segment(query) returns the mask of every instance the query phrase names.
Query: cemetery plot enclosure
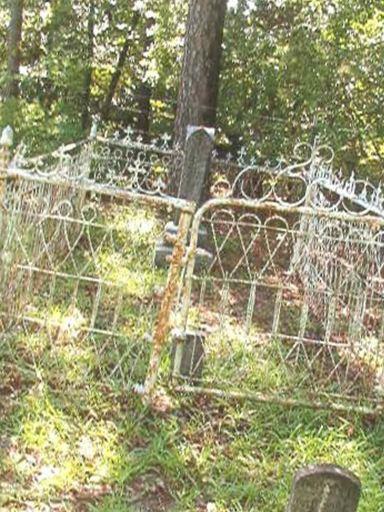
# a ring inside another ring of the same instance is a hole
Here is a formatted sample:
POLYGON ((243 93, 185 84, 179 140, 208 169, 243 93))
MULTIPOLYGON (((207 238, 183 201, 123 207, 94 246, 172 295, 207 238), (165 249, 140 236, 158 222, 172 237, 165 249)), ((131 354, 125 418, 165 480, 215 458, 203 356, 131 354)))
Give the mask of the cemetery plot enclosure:
POLYGON ((329 161, 320 158, 319 152, 315 152, 302 164, 272 169, 245 168, 222 197, 206 202, 196 215, 192 229, 189 262, 185 273, 178 328, 175 334, 175 361, 174 376, 179 390, 210 393, 221 396, 247 397, 289 404, 298 403, 321 407, 367 410, 382 406, 384 394, 383 294, 384 288, 384 223, 379 195, 352 179, 346 182, 330 173, 329 161), (202 245, 209 255, 203 266, 197 256, 202 245), (206 232, 205 241, 200 236, 206 232))
POLYGON ((18 153, 6 171, 1 190, 0 239, 1 348, 9 356, 27 358, 33 370, 39 372, 39 359, 47 356, 59 369, 67 360, 76 361, 71 372, 61 375, 80 386, 95 380, 106 388, 141 391, 149 398, 156 387, 160 370, 172 368, 173 383, 180 390, 305 405, 367 411, 382 410, 384 395, 384 295, 384 202, 380 191, 351 177, 346 181, 332 172, 332 152, 321 146, 297 146, 292 163, 281 161, 275 166, 246 164, 243 153, 235 163, 211 159, 211 134, 197 128, 187 141, 185 153, 168 147, 168 138, 149 144, 134 139, 129 131, 123 139, 107 139, 94 135, 87 140, 31 160, 18 153), (182 166, 186 198, 189 164, 204 177, 212 162, 214 173, 210 200, 203 202, 200 185, 193 190, 195 198, 187 200, 167 196, 167 175, 182 166), (175 328, 171 347, 166 343, 170 326, 175 328), (203 205, 195 212, 196 202, 203 205))
POLYGON ((168 272, 154 267, 155 243, 162 233, 166 222, 188 206, 182 201, 167 197, 162 193, 159 176, 169 163, 169 154, 163 149, 149 155, 140 148, 119 147, 120 142, 110 141, 106 145, 94 139, 41 158, 28 160, 18 156, 11 165, 2 191, 0 221, 2 235, 0 243, 1 349, 9 357, 27 360, 33 371, 39 372, 41 360, 51 359, 51 365, 66 369, 64 373, 57 372, 58 380, 65 379, 80 387, 97 381, 104 390, 111 388, 120 393, 125 393, 146 378, 152 347, 152 335, 168 272))

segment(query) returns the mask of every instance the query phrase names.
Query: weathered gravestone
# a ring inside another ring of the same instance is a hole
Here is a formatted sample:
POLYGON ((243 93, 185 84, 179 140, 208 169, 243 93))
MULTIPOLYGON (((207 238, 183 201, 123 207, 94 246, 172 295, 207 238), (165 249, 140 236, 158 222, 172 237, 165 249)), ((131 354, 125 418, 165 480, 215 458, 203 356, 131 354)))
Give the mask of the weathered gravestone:
MULTIPOLYGON (((211 167, 211 160, 214 140, 214 130, 203 127, 189 126, 187 130, 186 144, 184 150, 184 159, 180 185, 179 186, 178 197, 195 203, 197 208, 201 206, 205 198, 205 191, 211 167)), ((174 332, 172 338, 172 351, 171 355, 172 373, 173 377, 181 377, 191 383, 197 384, 202 374, 204 358, 204 333, 196 331, 189 331, 185 332, 174 332)), ((167 266, 173 251, 173 247, 177 236, 179 219, 179 213, 177 213, 173 222, 167 224, 163 239, 157 244, 156 251, 155 264, 160 267, 167 266)), ((195 272, 201 271, 209 266, 213 257, 205 248, 207 233, 205 229, 201 227, 198 234, 198 246, 195 258, 195 272)))
MULTIPOLYGON (((195 203, 197 207, 201 206, 204 198, 204 190, 207 183, 211 165, 211 159, 213 147, 214 129, 210 129, 205 127, 189 126, 187 130, 187 136, 184 151, 184 157, 183 168, 178 193, 178 197, 195 203)), ((179 218, 179 213, 177 212, 173 222, 168 223, 165 229, 164 238, 157 245, 156 249, 155 262, 156 266, 160 267, 167 266, 173 251, 174 240, 177 235, 179 218)), ((208 251, 203 249, 207 235, 202 227, 199 232, 199 249, 196 256, 196 267, 203 267, 211 262, 212 256, 208 251)))
POLYGON ((360 498, 361 486, 360 480, 352 473, 336 465, 314 465, 303 469, 298 472, 295 477, 287 512, 356 512, 360 498))
POLYGON ((173 375, 175 377, 182 377, 190 383, 196 384, 201 379, 204 359, 204 344, 205 336, 203 332, 197 331, 186 331, 186 332, 175 330, 172 334, 172 340, 173 340, 171 356, 173 375))

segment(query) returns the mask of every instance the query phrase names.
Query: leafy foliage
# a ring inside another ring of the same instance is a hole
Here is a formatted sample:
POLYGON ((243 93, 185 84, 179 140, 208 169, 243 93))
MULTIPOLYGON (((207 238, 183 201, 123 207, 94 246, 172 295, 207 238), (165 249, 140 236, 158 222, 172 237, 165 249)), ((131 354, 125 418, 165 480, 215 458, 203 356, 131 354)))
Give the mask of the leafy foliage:
POLYGON ((222 84, 222 93, 219 124, 236 144, 243 140, 254 145, 255 151, 270 157, 280 153, 289 154, 293 144, 299 140, 313 139, 317 135, 328 141, 339 154, 339 162, 347 170, 359 165, 366 173, 379 171, 382 166, 384 155, 382 124, 380 120, 380 105, 384 88, 384 76, 382 70, 384 51, 383 31, 384 25, 384 12, 381 2, 329 1, 297 0, 277 1, 264 0, 256 3, 241 1, 237 11, 230 11, 227 21, 226 48, 222 84))
MULTIPOLYGON (((218 125, 220 129, 219 144, 236 152, 245 143, 255 154, 270 157, 289 153, 297 140, 311 140, 318 134, 336 149, 340 166, 347 172, 356 167, 362 174, 379 176, 384 156, 384 131, 381 115, 384 86, 383 62, 384 54, 384 10, 381 1, 329 0, 240 0, 230 3, 226 23, 218 125)), ((0 125, 11 124, 16 128, 17 141, 24 139, 35 153, 59 143, 78 138, 82 135, 81 114, 85 107, 94 115, 101 113, 125 44, 127 49, 105 121, 117 128, 138 122, 144 85, 149 92, 151 129, 157 131, 172 130, 182 58, 182 40, 188 3, 178 0, 128 0, 94 0, 93 53, 89 53, 89 29, 90 3, 65 0, 28 0, 24 5, 21 72, 21 98, 4 101, 0 109, 0 125), (85 74, 90 68, 92 72, 89 105, 84 106, 85 74)), ((6 63, 6 26, 9 21, 9 7, 4 2, 0 8, 1 28, 0 48, 1 62, 6 63)), ((6 82, 6 69, 4 63, 0 67, 0 86, 6 82)))

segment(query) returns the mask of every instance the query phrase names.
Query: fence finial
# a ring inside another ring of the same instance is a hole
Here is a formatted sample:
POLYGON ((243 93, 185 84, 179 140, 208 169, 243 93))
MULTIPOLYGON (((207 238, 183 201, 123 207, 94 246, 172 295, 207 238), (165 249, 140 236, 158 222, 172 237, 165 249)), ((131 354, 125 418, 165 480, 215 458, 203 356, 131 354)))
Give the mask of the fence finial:
POLYGON ((11 147, 13 143, 13 129, 9 125, 3 129, 0 140, 0 146, 5 147, 11 147))

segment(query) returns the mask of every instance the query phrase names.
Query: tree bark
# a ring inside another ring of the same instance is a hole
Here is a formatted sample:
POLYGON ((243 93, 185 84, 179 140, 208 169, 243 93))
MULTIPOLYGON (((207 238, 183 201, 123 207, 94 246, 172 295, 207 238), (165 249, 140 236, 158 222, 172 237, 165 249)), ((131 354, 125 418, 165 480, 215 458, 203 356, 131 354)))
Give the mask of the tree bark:
POLYGON ((5 96, 9 98, 13 97, 18 98, 20 91, 20 81, 19 77, 20 73, 21 51, 20 47, 22 34, 23 12, 24 3, 23 0, 10 0, 10 10, 11 18, 8 30, 8 42, 7 55, 8 59, 7 66, 7 79, 5 91, 5 96))
POLYGON ((103 120, 107 120, 109 118, 113 99, 116 92, 119 81, 123 72, 130 45, 130 36, 137 26, 140 20, 140 17, 138 13, 135 13, 133 17, 132 23, 132 27, 124 42, 123 46, 121 49, 115 71, 113 72, 108 88, 107 94, 103 105, 101 111, 101 116, 103 120))
POLYGON ((141 134, 145 142, 147 142, 149 138, 150 121, 151 107, 151 103, 152 89, 148 84, 144 82, 140 83, 137 89, 137 95, 138 115, 136 124, 136 128, 141 134))
POLYGON ((215 126, 219 84, 220 64, 222 49, 224 23, 227 4, 227 0, 190 0, 189 10, 185 40, 184 56, 181 82, 179 90, 178 106, 175 124, 175 145, 184 146, 186 129, 189 124, 211 127, 215 126))
POLYGON ((92 74, 93 63, 94 47, 94 39, 95 17, 95 4, 93 0, 91 0, 89 8, 87 33, 88 39, 87 44, 86 67, 84 77, 83 89, 82 120, 82 127, 84 130, 88 128, 90 124, 90 100, 91 96, 92 74))

